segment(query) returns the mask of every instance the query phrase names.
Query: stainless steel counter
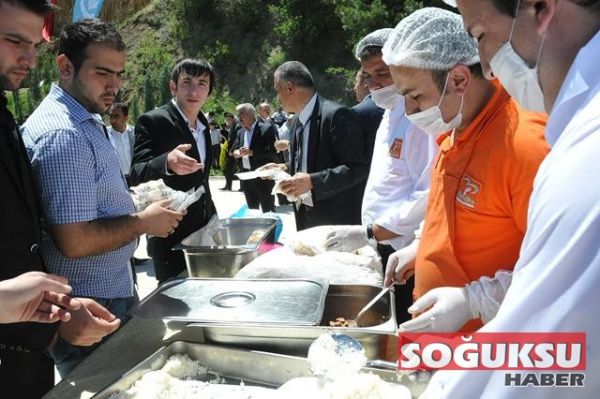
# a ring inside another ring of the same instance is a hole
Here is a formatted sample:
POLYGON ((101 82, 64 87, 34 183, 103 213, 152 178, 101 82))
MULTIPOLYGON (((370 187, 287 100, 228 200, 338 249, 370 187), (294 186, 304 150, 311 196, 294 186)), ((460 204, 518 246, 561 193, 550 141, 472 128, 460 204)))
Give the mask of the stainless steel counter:
POLYGON ((205 337, 197 335, 202 331, 192 331, 193 337, 189 336, 189 330, 183 331, 185 324, 174 322, 170 322, 167 326, 160 320, 145 319, 134 317, 73 370, 70 374, 52 389, 44 398, 66 399, 77 398, 89 398, 129 370, 136 366, 141 361, 169 342, 179 340, 189 340, 202 343, 205 337))

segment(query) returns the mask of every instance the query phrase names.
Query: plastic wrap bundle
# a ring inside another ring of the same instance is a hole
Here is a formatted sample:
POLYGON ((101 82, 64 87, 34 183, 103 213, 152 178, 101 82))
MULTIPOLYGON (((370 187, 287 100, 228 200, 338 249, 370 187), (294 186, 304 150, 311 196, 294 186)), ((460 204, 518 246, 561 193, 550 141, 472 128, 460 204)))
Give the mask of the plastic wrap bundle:
POLYGON ((297 232, 286 241, 286 246, 292 250, 296 255, 315 256, 327 252, 325 245, 327 237, 331 232, 335 230, 335 226, 319 226, 297 232))
POLYGON ((240 279, 263 278, 320 278, 328 280, 330 284, 350 284, 382 286, 383 282, 383 270, 380 258, 374 249, 368 246, 360 249, 353 253, 325 251, 323 244, 327 233, 334 227, 330 226, 321 226, 298 232, 286 242, 286 246, 271 251, 260 256, 244 267, 235 277, 240 279))
MULTIPOLYGON (((281 194, 285 195, 282 191, 280 186, 282 181, 290 179, 291 175, 284 171, 280 167, 270 164, 266 165, 256 169, 256 172, 259 177, 272 179, 276 182, 271 193, 272 195, 281 194)), ((286 195, 286 197, 289 201, 293 202, 304 199, 309 197, 310 193, 308 192, 298 197, 291 195, 286 195)))
POLYGON ((201 198, 205 191, 203 186, 194 191, 193 188, 186 192, 175 190, 166 185, 162 179, 142 183, 137 186, 131 187, 133 201, 138 212, 142 211, 148 207, 152 203, 164 200, 170 200, 169 208, 178 211, 182 211, 201 198))

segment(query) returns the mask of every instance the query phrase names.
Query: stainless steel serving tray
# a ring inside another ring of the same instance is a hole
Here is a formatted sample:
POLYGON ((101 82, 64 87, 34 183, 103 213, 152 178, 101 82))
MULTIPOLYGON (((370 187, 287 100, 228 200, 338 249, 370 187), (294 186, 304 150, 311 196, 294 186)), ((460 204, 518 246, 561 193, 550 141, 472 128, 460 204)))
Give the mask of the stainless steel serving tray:
MULTIPOLYGON (((296 357, 257 351, 176 341, 160 349, 93 397, 95 399, 107 399, 113 394, 126 390, 146 372, 161 368, 169 357, 174 354, 183 353, 198 361, 204 366, 235 384, 242 380, 250 385, 276 388, 293 378, 313 376, 305 358, 296 357)), ((397 382, 397 377, 395 371, 368 368, 364 367, 362 371, 379 375, 384 381, 397 382)))
POLYGON ((218 221, 215 232, 210 233, 203 229, 193 233, 182 241, 178 248, 183 249, 188 274, 193 277, 233 277, 246 265, 256 258, 266 246, 274 244, 275 231, 277 220, 273 218, 231 218, 218 221), (255 243, 247 244, 248 240, 254 231, 264 231, 262 238, 255 243), (213 242, 217 245, 206 245, 207 242, 213 242))
POLYGON ((362 320, 365 326, 356 328, 338 327, 329 327, 329 321, 341 317, 348 319, 355 317, 359 310, 371 300, 380 291, 381 287, 361 285, 329 285, 321 322, 317 325, 287 325, 283 324, 263 325, 243 325, 233 322, 227 322, 219 324, 197 323, 189 323, 187 329, 198 329, 198 336, 203 336, 206 342, 242 347, 299 356, 306 356, 310 344, 322 334, 331 331, 340 332, 353 336, 362 344, 369 359, 380 359, 385 355, 387 341, 390 335, 395 334, 397 327, 393 291, 383 297, 367 312, 362 320))
POLYGON ((250 280, 185 278, 167 282, 156 289, 141 303, 137 315, 142 317, 189 322, 198 322, 211 324, 222 323, 249 325, 288 325, 303 326, 318 325, 321 320, 328 288, 328 282, 303 279, 262 279, 250 280))
POLYGON ((236 247, 255 248, 265 242, 274 243, 274 232, 278 219, 266 217, 264 218, 231 218, 219 220, 212 232, 208 232, 203 229, 201 229, 182 240, 181 245, 182 249, 190 251, 196 251, 204 249, 214 248, 214 245, 204 245, 207 241, 205 236, 210 233, 212 239, 218 248, 229 247, 236 247), (254 243, 248 243, 249 238, 255 231, 260 231, 264 233, 261 239, 254 243))

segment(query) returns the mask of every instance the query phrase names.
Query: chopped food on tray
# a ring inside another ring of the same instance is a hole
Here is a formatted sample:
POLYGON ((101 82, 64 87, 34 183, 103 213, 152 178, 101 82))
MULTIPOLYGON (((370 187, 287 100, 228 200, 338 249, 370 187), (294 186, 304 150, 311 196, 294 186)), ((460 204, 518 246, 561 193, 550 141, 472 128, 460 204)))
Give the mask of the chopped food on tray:
POLYGON ((355 320, 350 319, 346 319, 342 317, 338 317, 333 321, 329 321, 329 325, 332 327, 357 327, 357 324, 355 320))

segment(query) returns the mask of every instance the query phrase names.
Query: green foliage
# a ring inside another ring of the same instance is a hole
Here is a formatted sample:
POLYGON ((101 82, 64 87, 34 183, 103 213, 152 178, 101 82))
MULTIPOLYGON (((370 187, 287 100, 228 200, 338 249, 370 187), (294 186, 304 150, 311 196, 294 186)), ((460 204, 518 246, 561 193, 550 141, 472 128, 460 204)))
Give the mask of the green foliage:
POLYGON ((6 93, 8 110, 13 114, 14 118, 18 124, 22 124, 31 113, 34 109, 29 105, 28 96, 28 89, 21 89, 6 93))
POLYGON ((213 110, 220 114, 225 110, 232 111, 237 103, 269 101, 277 105, 272 80, 273 70, 285 61, 294 59, 304 62, 313 73, 318 89, 323 95, 350 105, 354 102, 351 92, 355 72, 360 66, 353 56, 354 45, 366 34, 376 29, 395 26, 403 17, 424 6, 441 6, 442 0, 313 0, 153 0, 148 6, 120 25, 127 33, 124 37, 133 39, 127 67, 128 78, 123 86, 132 111, 137 105, 139 113, 164 103, 171 97, 168 88, 168 74, 176 60, 184 56, 205 58, 213 64, 217 74, 216 90, 202 109, 206 112, 213 110))

